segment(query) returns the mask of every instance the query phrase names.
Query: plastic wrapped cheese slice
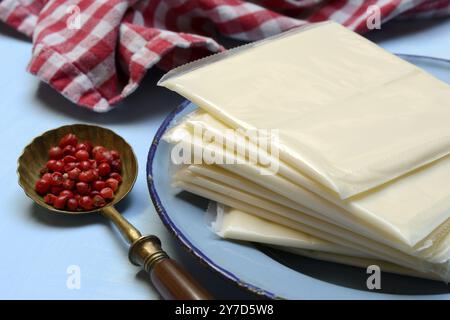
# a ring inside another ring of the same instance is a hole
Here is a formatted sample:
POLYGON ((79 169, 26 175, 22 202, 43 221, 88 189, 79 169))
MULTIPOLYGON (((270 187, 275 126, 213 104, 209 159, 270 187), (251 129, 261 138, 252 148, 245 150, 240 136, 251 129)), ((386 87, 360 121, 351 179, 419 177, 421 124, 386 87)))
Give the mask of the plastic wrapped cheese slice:
MULTIPOLYGON (((371 234, 378 241, 389 241, 393 245, 412 247, 415 246, 439 226, 448 220, 450 213, 450 186, 447 182, 450 178, 450 157, 446 157, 380 187, 355 197, 343 201, 329 193, 319 184, 283 162, 279 162, 279 175, 261 175, 258 168, 250 163, 245 163, 241 165, 226 165, 222 167, 273 191, 274 195, 279 194, 299 204, 326 215, 342 225, 347 225, 357 232, 365 232, 371 234)), ((194 126, 199 126, 218 135, 228 128, 222 123, 204 112, 196 112, 188 117, 177 126, 172 129, 163 137, 171 143, 176 143, 182 141, 194 143, 192 130, 194 126)), ((202 141, 195 141, 202 148, 210 148, 202 141)), ((238 158, 234 154, 228 158, 238 158)), ((239 141, 232 141, 237 145, 239 141)), ((224 154, 228 150, 222 150, 224 154)))
POLYGON ((332 21, 289 31, 278 36, 209 57, 181 67, 171 71, 160 80, 159 84, 179 93, 233 128, 252 129, 275 129, 279 131, 280 139, 279 147, 281 159, 338 194, 342 198, 347 198, 378 186, 448 154, 450 150, 450 127, 447 122, 450 117, 450 90, 449 86, 413 65, 387 52, 368 40, 332 21))
MULTIPOLYGON (((320 220, 314 219, 299 212, 282 209, 279 213, 280 207, 271 205, 254 198, 250 200, 248 196, 239 191, 240 183, 231 188, 223 185, 225 179, 220 178, 214 185, 214 187, 209 189, 203 185, 192 185, 193 179, 187 179, 186 181, 178 182, 181 188, 208 198, 220 201, 234 207, 245 210, 268 219, 274 219, 275 222, 290 226, 294 225, 301 230, 321 238, 370 254, 375 255, 379 258, 400 264, 407 267, 425 272, 431 270, 435 270, 443 280, 448 279, 448 265, 444 259, 442 263, 435 263, 431 264, 422 257, 418 260, 400 253, 388 247, 371 242, 364 238, 353 233, 341 229, 338 232, 331 224, 325 224, 320 220), (265 210, 267 207, 271 207, 272 212, 265 210), (240 200, 245 199, 247 203, 240 200)), ((183 139, 183 135, 177 137, 176 130, 171 130, 165 138, 169 140, 176 138, 172 143, 183 139)), ((444 249, 448 249, 448 241, 439 241, 444 249)), ((437 233, 447 234, 445 227, 437 233)), ((277 194, 273 192, 269 198, 273 198, 277 194)), ((246 183, 244 179, 241 184, 246 183)))
MULTIPOLYGON (((226 171, 210 166, 204 166, 192 165, 187 169, 196 175, 191 177, 190 181, 194 183, 197 181, 200 183, 206 183, 202 178, 211 179, 217 183, 219 182, 236 190, 240 190, 250 194, 285 207, 293 209, 298 211, 318 218, 329 223, 336 224, 335 221, 328 219, 324 216, 305 208, 301 208, 290 201, 282 197, 274 196, 267 190, 226 172, 226 171)), ((450 239, 449 226, 444 224, 436 230, 417 248, 412 248, 401 250, 405 253, 421 257, 435 263, 443 263, 449 260, 450 239)), ((383 244, 391 244, 383 238, 376 238, 375 242, 383 244)), ((373 240, 374 237, 368 237, 367 233, 361 233, 368 240, 373 240)), ((339 226, 353 232, 356 232, 350 228, 337 224, 339 226)), ((394 248, 397 246, 390 246, 394 248)))
POLYGON ((174 186, 198 195, 254 215, 273 222, 339 245, 354 250, 359 251, 363 254, 375 257, 375 258, 402 266, 406 268, 425 273, 433 273, 446 283, 449 279, 449 266, 447 263, 439 264, 430 263, 417 258, 411 257, 388 249, 382 250, 375 245, 374 247, 363 239, 359 239, 353 235, 349 235, 329 225, 324 224, 307 217, 296 217, 273 212, 268 209, 260 207, 261 203, 258 201, 249 201, 244 193, 240 191, 233 192, 229 187, 222 190, 209 189, 200 185, 181 180, 177 178, 174 186))
MULTIPOLYGON (((347 239, 363 247, 361 250, 374 250, 383 256, 388 255, 394 257, 409 255, 418 257, 423 260, 433 263, 447 263, 449 259, 450 235, 446 227, 442 230, 438 229, 428 238, 437 239, 433 244, 425 248, 425 244, 421 244, 422 248, 412 248, 399 250, 392 246, 386 245, 386 241, 374 241, 364 233, 360 234, 354 232, 353 228, 342 227, 310 210, 298 208, 281 198, 271 196, 267 191, 250 182, 239 179, 239 177, 228 174, 224 174, 224 170, 214 169, 204 166, 192 165, 178 171, 174 176, 175 182, 184 181, 190 183, 225 194, 251 204, 257 207, 266 209, 294 220, 304 223, 309 223, 314 226, 321 222, 321 228, 327 232, 331 232, 347 239)), ((425 242, 432 242, 427 238, 425 242)))
POLYGON ((378 265, 383 272, 387 272, 436 280, 438 277, 431 273, 422 273, 380 260, 365 256, 361 252, 337 245, 310 235, 272 222, 255 216, 240 210, 212 202, 208 209, 208 214, 213 216, 211 227, 216 234, 223 238, 228 239, 254 242, 269 245, 275 248, 311 258, 365 268, 371 265, 378 265))
POLYGON ((370 256, 359 251, 342 246, 333 243, 290 228, 250 214, 238 209, 232 208, 216 202, 211 202, 206 213, 210 216, 211 223, 210 225, 212 230, 221 237, 229 239, 248 241, 286 247, 321 251, 353 256, 364 257, 368 258, 370 256))
POLYGON ((293 210, 279 205, 268 200, 248 193, 235 186, 229 186, 214 180, 194 174, 187 169, 181 169, 174 177, 174 182, 182 188, 196 194, 198 191, 194 186, 220 194, 226 197, 226 199, 209 198, 239 209, 246 211, 241 205, 243 203, 252 207, 250 213, 260 216, 262 211, 266 211, 270 218, 262 217, 277 222, 281 218, 286 226, 290 226, 286 220, 300 224, 307 228, 305 232, 323 239, 355 249, 367 254, 389 261, 397 263, 401 262, 414 268, 420 268, 422 264, 426 268, 430 263, 424 259, 415 257, 404 253, 379 243, 370 240, 365 237, 325 221, 306 214, 302 212, 293 210), (240 204, 233 204, 236 199, 240 204))

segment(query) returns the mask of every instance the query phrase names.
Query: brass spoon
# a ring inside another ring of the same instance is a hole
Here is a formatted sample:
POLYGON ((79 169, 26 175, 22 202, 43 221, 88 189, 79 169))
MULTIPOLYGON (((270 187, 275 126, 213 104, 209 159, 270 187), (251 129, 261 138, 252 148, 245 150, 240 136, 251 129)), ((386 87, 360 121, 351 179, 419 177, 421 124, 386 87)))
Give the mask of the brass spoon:
POLYGON ((130 245, 129 252, 129 259, 132 264, 142 267, 149 274, 155 287, 165 299, 190 299, 199 300, 213 297, 203 288, 185 271, 161 249, 161 242, 155 235, 144 236, 113 207, 130 192, 137 178, 138 167, 136 158, 130 145, 121 137, 108 129, 97 126, 80 124, 74 124, 60 127, 56 129, 48 131, 34 139, 24 150, 18 161, 18 169, 19 183, 27 195, 43 208, 53 212, 73 215, 90 214, 98 212, 113 222, 130 245), (48 151, 51 146, 58 145, 59 139, 68 133, 73 133, 81 140, 88 140, 98 145, 102 145, 109 149, 114 149, 119 151, 122 161, 122 176, 123 180, 113 200, 103 208, 86 211, 74 212, 56 209, 44 202, 42 197, 35 191, 34 186, 40 175, 40 169, 44 167, 48 159, 48 151))

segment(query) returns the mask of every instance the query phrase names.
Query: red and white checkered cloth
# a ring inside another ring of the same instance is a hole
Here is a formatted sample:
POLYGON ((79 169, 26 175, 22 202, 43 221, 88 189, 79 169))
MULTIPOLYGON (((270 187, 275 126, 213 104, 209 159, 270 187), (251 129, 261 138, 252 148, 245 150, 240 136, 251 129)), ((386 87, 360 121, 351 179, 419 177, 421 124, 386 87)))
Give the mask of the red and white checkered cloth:
POLYGON ((4 0, 0 2, 0 19, 33 39, 33 54, 28 70, 50 85, 76 104, 101 112, 110 110, 112 106, 135 90, 148 70, 155 65, 167 69, 224 49, 213 38, 218 32, 231 38, 248 41, 257 40, 303 24, 331 19, 359 32, 367 31, 367 20, 377 9, 381 14, 381 23, 397 17, 432 17, 450 14, 450 0, 297 0, 255 0, 251 2, 238 0, 4 0))

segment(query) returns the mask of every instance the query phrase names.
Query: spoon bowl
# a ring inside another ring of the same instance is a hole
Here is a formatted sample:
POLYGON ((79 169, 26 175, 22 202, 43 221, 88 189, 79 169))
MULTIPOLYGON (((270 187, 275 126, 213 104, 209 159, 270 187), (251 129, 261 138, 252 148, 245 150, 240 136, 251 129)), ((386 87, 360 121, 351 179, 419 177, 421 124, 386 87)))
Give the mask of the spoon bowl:
POLYGON ((48 131, 37 137, 26 147, 18 160, 18 167, 17 171, 20 185, 28 196, 36 203, 51 212, 78 215, 98 212, 115 224, 126 241, 130 244, 129 255, 130 262, 143 268, 149 274, 154 285, 163 297, 169 299, 210 299, 211 295, 201 286, 161 248, 161 242, 155 235, 144 236, 114 208, 115 204, 125 197, 131 190, 137 178, 138 168, 136 157, 130 145, 120 136, 108 129, 93 125, 74 124, 64 126, 48 131), (113 199, 103 207, 88 211, 70 211, 57 209, 45 203, 44 198, 35 191, 35 184, 40 177, 40 172, 46 165, 49 158, 48 151, 52 146, 58 145, 60 139, 68 133, 74 133, 80 141, 89 140, 94 145, 101 145, 109 149, 113 149, 119 152, 122 163, 122 181, 113 199))
POLYGON ((82 124, 71 124, 47 131, 33 140, 30 144, 26 146, 18 161, 18 169, 19 183, 25 192, 27 196, 39 205, 52 212, 75 215, 86 214, 96 212, 106 207, 113 206, 125 197, 132 189, 137 177, 138 169, 137 160, 132 148, 121 136, 110 130, 99 126, 82 124), (118 151, 121 157, 122 163, 122 181, 112 201, 108 202, 106 206, 102 208, 98 208, 88 211, 70 211, 57 209, 45 202, 42 196, 35 191, 35 183, 40 179, 40 171, 46 164, 49 159, 48 154, 48 150, 53 146, 58 145, 60 138, 69 133, 74 133, 81 141, 90 140, 94 145, 101 145, 109 149, 114 149, 118 151))

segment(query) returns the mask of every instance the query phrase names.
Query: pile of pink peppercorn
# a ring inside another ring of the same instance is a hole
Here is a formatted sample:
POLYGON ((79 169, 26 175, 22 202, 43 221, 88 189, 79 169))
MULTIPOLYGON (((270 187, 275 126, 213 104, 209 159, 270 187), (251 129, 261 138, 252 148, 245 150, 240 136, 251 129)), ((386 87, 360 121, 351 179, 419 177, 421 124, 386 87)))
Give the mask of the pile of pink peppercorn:
POLYGON ((111 150, 99 145, 94 146, 90 141, 79 141, 76 135, 70 133, 61 138, 58 146, 51 147, 48 152, 49 159, 45 166, 40 173, 40 178, 35 185, 35 190, 43 197, 45 202, 57 209, 73 211, 87 211, 102 207, 114 198, 116 192, 122 180, 121 171, 121 161, 119 152, 115 150, 111 150))

